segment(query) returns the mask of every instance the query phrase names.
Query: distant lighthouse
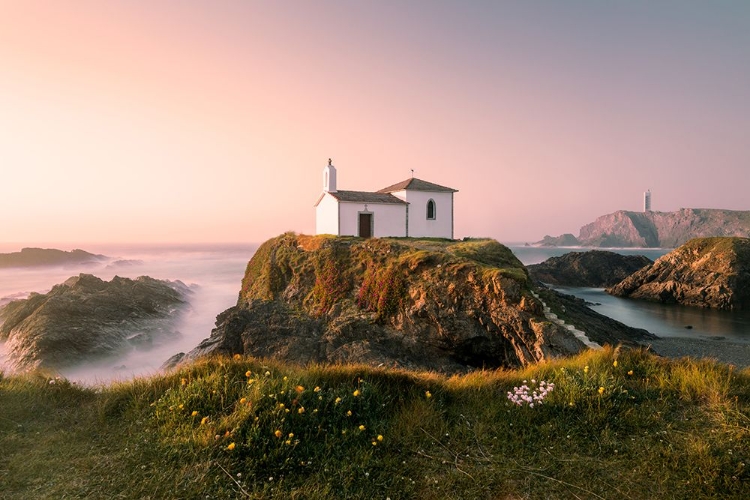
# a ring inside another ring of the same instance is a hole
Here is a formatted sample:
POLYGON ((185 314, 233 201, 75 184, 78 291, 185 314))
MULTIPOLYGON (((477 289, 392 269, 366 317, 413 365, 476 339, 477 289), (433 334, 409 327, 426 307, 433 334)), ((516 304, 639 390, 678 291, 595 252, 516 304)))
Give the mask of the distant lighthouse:
POLYGON ((651 193, 650 189, 645 192, 644 193, 644 212, 648 212, 651 211, 651 193))

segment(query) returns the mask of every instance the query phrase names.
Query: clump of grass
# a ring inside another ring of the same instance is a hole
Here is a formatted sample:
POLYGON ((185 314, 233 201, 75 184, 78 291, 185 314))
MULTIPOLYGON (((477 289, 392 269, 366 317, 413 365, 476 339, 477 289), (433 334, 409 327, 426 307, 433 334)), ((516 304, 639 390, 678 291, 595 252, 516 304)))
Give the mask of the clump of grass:
POLYGON ((750 492, 750 370, 739 371, 711 361, 665 360, 642 351, 607 349, 515 370, 481 371, 452 376, 351 366, 312 366, 304 368, 250 358, 204 360, 166 375, 89 389, 44 374, 0 377, 0 498, 120 497, 125 498, 387 498, 622 498, 746 498, 750 492), (532 380, 555 384, 540 406, 516 405, 507 398, 507 392, 532 380))

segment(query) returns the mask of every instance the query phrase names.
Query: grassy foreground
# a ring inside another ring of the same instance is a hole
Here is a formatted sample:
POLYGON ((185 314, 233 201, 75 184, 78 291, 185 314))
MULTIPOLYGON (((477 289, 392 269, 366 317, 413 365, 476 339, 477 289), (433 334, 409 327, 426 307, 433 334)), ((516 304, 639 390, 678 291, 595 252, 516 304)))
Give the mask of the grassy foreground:
POLYGON ((39 374, 0 377, 0 498, 427 498, 750 498, 750 370, 735 372, 731 367, 707 361, 661 359, 644 352, 609 349, 515 371, 488 371, 452 377, 350 366, 300 368, 246 358, 205 360, 167 375, 97 388, 84 388, 39 374), (555 383, 541 404, 517 406, 506 395, 525 382, 532 390, 544 383, 555 383))

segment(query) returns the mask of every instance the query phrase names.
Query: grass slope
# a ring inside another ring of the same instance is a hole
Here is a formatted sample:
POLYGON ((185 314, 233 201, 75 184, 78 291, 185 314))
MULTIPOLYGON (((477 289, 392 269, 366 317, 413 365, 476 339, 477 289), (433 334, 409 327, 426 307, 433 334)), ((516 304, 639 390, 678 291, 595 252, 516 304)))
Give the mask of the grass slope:
POLYGON ((607 349, 516 371, 488 371, 452 377, 350 366, 298 368, 247 358, 205 360, 166 375, 98 388, 84 388, 39 374, 0 377, 0 498, 392 498, 750 498, 750 371, 736 372, 730 367, 709 361, 667 361, 644 352, 607 349), (513 406, 506 395, 525 380, 533 388, 543 380, 556 385, 540 406, 513 406))

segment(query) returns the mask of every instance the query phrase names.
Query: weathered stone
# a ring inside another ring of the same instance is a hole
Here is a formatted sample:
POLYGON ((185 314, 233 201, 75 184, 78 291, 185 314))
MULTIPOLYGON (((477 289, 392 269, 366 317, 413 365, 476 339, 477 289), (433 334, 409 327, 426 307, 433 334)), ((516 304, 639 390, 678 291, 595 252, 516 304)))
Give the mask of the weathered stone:
POLYGON ((729 310, 750 309, 750 238, 699 238, 691 241, 658 259, 652 264, 635 273, 618 284, 606 290, 612 295, 694 306, 729 310))
POLYGON ((628 256, 608 251, 594 250, 585 252, 571 252, 559 257, 553 257, 539 264, 527 266, 531 277, 536 280, 553 285, 603 288, 615 285, 641 268, 653 262, 645 256, 628 256))

